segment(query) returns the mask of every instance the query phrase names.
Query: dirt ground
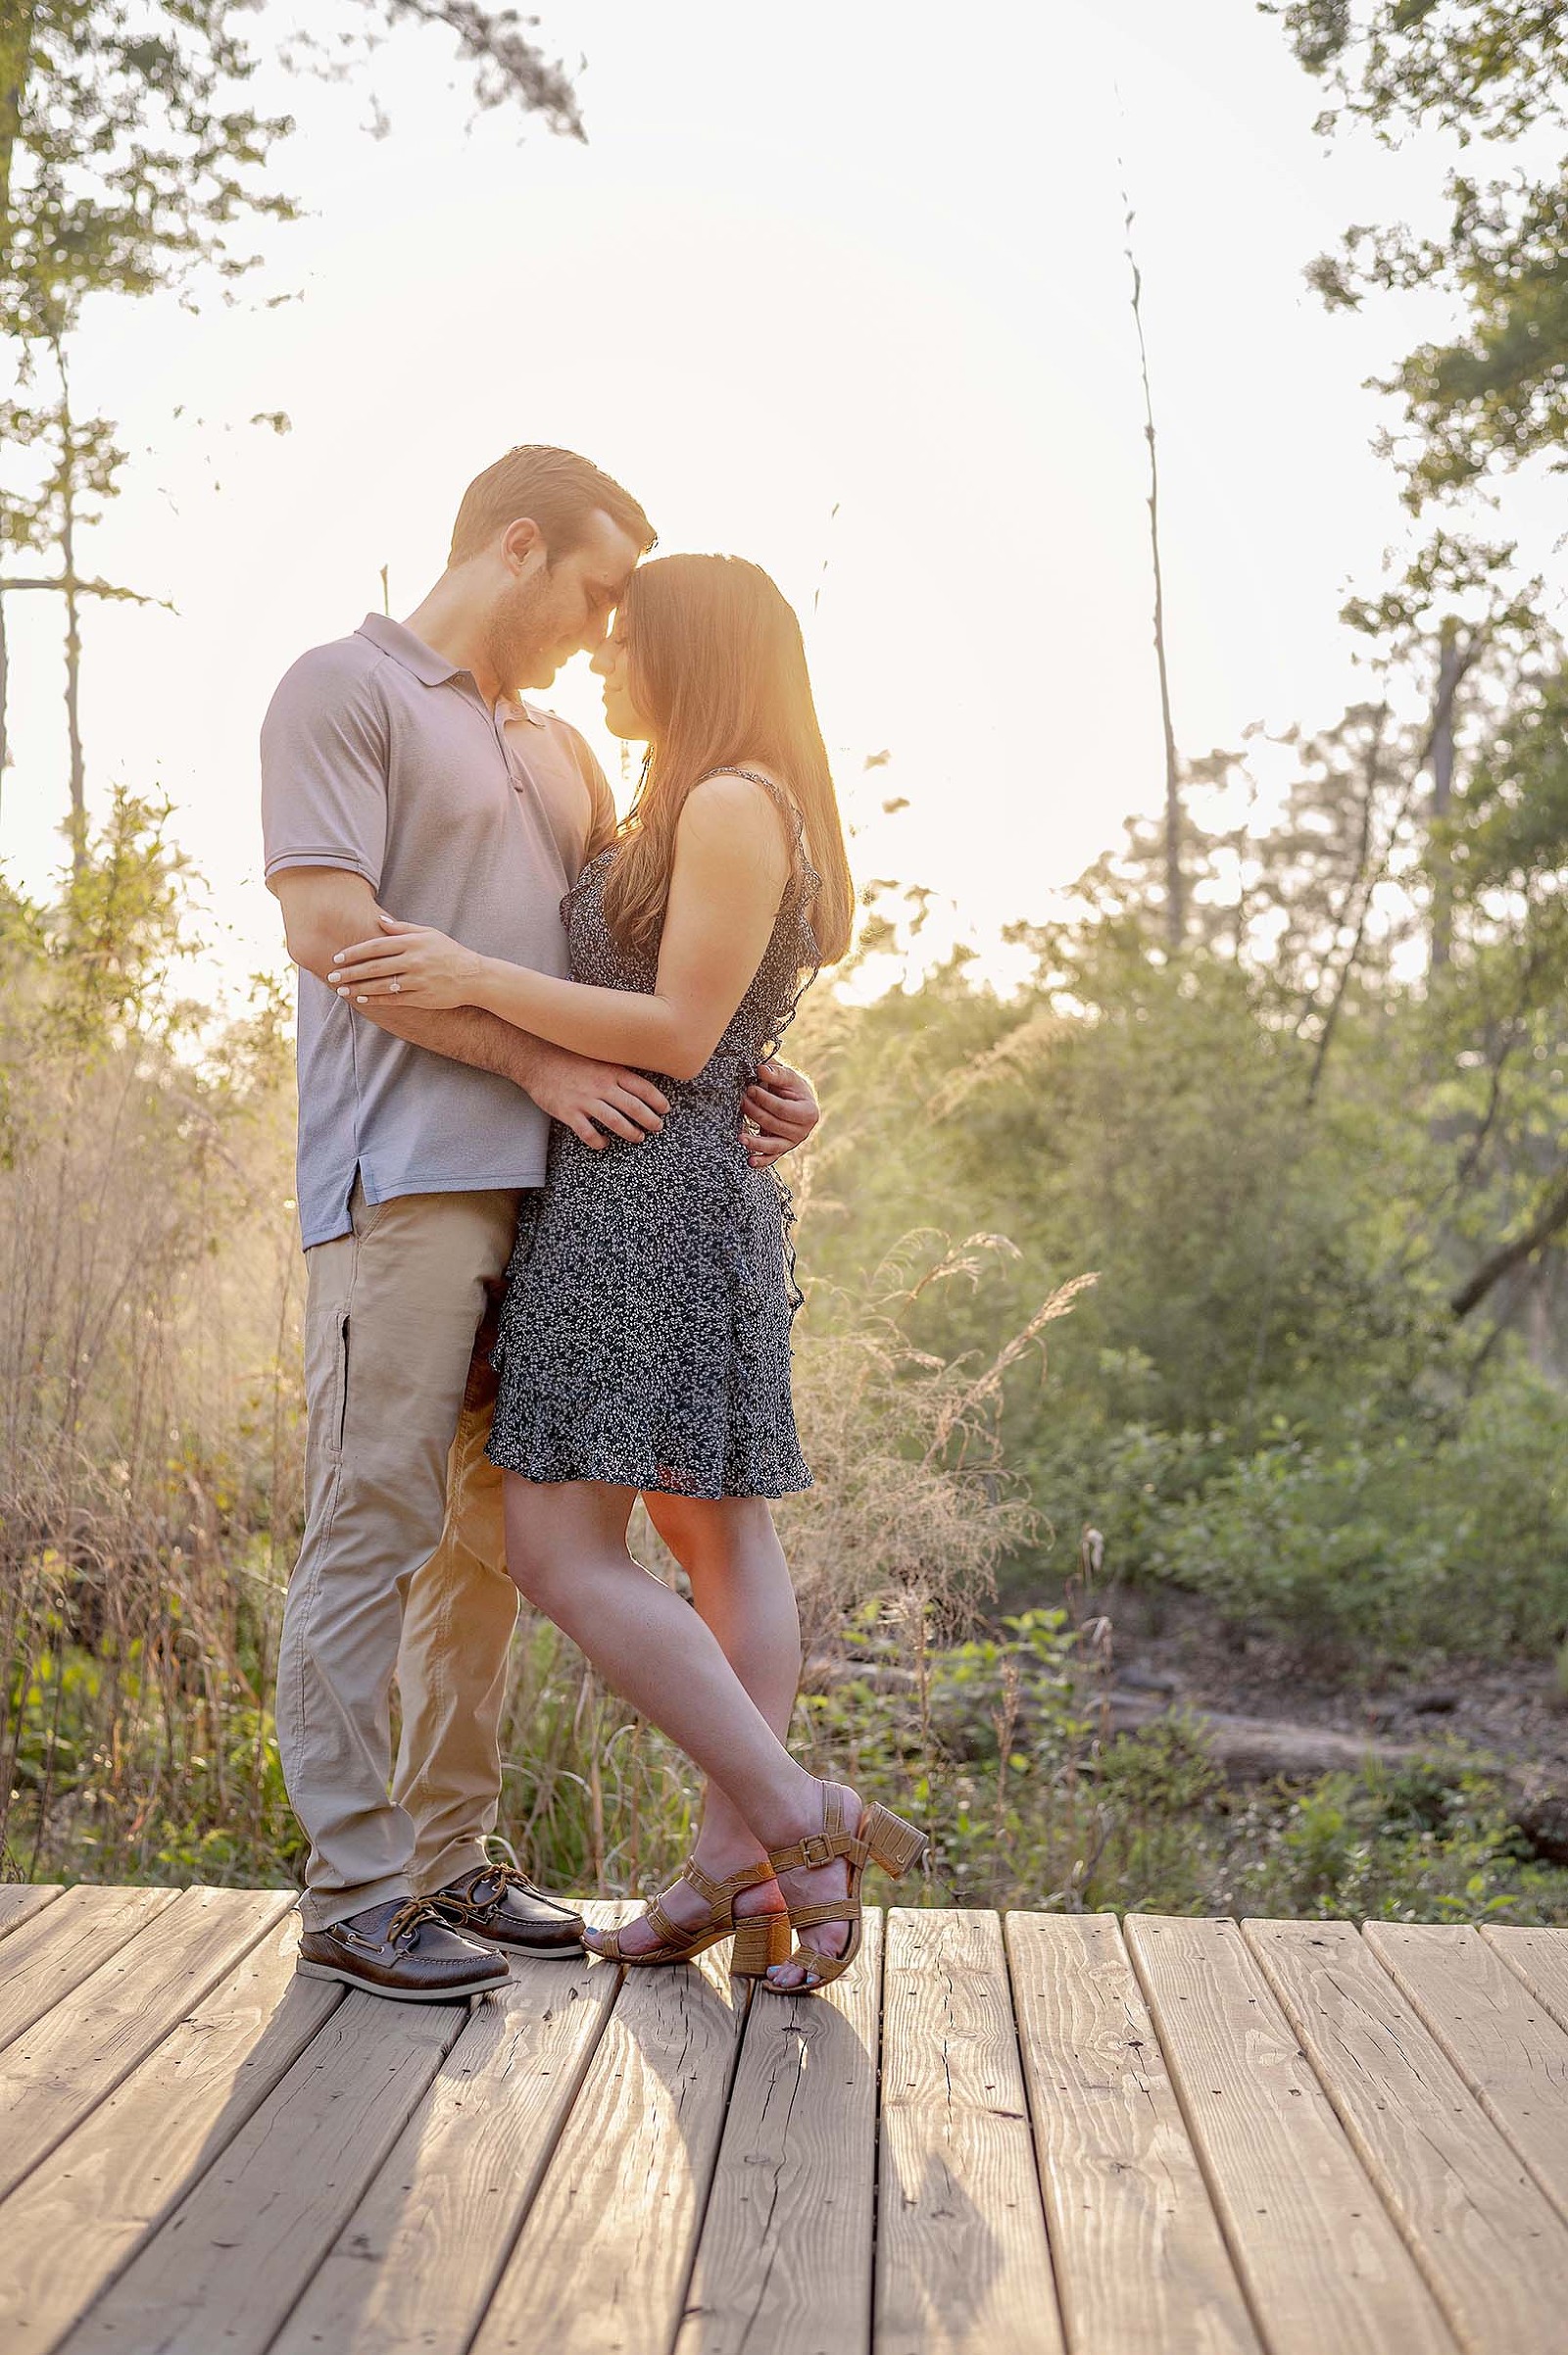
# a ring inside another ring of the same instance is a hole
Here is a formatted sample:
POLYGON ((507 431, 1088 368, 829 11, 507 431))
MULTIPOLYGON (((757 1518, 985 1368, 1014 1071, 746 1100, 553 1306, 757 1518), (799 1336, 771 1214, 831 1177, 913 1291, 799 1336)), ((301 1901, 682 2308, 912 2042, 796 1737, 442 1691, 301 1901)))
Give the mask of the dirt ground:
POLYGON ((1533 1659, 1474 1662, 1452 1657, 1413 1664, 1406 1672, 1385 1670, 1371 1682, 1327 1675, 1277 1638, 1228 1627, 1205 1598, 1169 1591, 1124 1590, 1069 1599, 1075 1616, 1102 1611, 1111 1619, 1113 1685, 1206 1709, 1400 1742, 1462 1742, 1516 1769, 1530 1766, 1568 1789, 1568 1697, 1559 1687, 1553 1664, 1533 1659))

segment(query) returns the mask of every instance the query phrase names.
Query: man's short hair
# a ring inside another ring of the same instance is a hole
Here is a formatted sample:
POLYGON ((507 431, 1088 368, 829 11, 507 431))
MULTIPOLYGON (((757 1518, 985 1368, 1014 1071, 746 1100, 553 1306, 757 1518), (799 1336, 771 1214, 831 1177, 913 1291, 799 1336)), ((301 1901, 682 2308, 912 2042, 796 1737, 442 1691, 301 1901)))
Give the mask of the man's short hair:
POLYGON ((474 478, 464 494, 454 527, 448 565, 464 563, 480 552, 514 521, 527 516, 540 527, 551 563, 581 545, 591 514, 603 511, 645 553, 658 537, 642 506, 614 480, 580 455, 548 445, 522 445, 514 448, 474 478))

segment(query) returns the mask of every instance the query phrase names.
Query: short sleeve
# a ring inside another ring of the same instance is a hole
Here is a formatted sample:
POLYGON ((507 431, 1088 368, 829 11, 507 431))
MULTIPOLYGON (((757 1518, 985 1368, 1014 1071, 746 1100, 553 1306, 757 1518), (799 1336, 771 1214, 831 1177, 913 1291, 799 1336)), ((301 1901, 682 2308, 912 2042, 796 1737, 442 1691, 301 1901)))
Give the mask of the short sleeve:
POLYGON ((389 751, 385 712, 365 666, 336 647, 322 647, 305 656, 284 676, 266 714, 261 737, 263 836, 266 879, 294 866, 329 866, 356 872, 378 890, 386 847, 389 751))
POLYGON ((611 787, 601 765, 586 741, 576 729, 568 726, 564 729, 574 760, 587 786, 590 799, 590 814, 584 854, 585 860, 592 859, 613 839, 618 825, 618 816, 611 787))

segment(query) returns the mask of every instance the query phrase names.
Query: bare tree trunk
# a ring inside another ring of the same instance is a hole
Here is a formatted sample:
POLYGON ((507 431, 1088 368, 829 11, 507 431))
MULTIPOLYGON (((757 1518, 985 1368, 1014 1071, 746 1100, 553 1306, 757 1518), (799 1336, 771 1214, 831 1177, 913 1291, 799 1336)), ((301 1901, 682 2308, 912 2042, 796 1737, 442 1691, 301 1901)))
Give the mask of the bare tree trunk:
MULTIPOLYGON (((1306 1104, 1309 1109, 1316 1102, 1329 1053, 1344 1005, 1364 942, 1374 894, 1387 860, 1387 853, 1377 874, 1368 877, 1375 810, 1389 711, 1386 704, 1379 709, 1375 730, 1367 751, 1360 835, 1355 865, 1335 929, 1336 940, 1359 894, 1360 905, 1354 932, 1336 981, 1334 992, 1318 1038, 1306 1093, 1306 1104)), ((1396 818, 1390 848, 1398 833, 1396 818)))
POLYGON ((1159 529, 1157 447, 1147 348, 1142 314, 1142 276, 1131 246, 1132 211, 1125 213, 1128 243, 1125 249, 1132 276, 1132 306, 1140 358, 1150 467, 1149 511, 1153 580, 1153 634, 1160 698, 1165 760, 1165 924, 1167 949, 1173 956, 1180 948, 1185 928, 1184 886, 1181 865, 1181 808, 1179 763, 1172 719, 1164 621, 1164 608, 1159 529))
POLYGON ((0 15, 0 268, 9 263, 12 240, 11 182, 16 142, 21 130, 23 102, 31 71, 36 5, 17 6, 13 0, 0 15))
POLYGON ((1449 1305, 1455 1317, 1464 1318, 1505 1275, 1533 1256, 1568 1224, 1568 1174, 1560 1167, 1538 1201, 1537 1210, 1521 1233, 1491 1254, 1450 1297, 1449 1305))
POLYGON ((57 337, 53 345, 61 388, 61 429, 62 435, 60 541, 66 613, 66 703, 70 762, 70 840, 74 874, 80 876, 86 859, 85 770, 79 712, 80 664, 81 661, 80 609, 75 552, 75 454, 68 369, 63 346, 57 337))
MULTIPOLYGON (((1434 829, 1442 826, 1451 807, 1454 760, 1454 706, 1458 685, 1467 665, 1460 650, 1457 626, 1451 618, 1443 624, 1438 688, 1432 734, 1432 763, 1433 787, 1431 808, 1434 829)), ((1430 952, 1430 967, 1434 972, 1447 964, 1451 950, 1451 892, 1445 854, 1442 865, 1434 871, 1430 952)))
POLYGON ((4 597, 0 594, 0 801, 3 801, 5 773, 10 761, 8 724, 9 662, 6 613, 4 597))

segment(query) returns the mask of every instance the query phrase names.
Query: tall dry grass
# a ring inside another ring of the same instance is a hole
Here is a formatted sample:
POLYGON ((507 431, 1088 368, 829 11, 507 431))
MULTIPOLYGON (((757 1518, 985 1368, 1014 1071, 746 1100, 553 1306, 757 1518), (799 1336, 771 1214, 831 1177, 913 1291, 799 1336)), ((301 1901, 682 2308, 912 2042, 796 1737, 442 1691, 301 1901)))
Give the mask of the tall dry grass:
MULTIPOLYGON (((0 1850, 11 1873, 275 1881, 298 1871, 301 1844, 278 1775, 270 1699, 280 1610, 301 1511, 300 1263, 292 1193, 292 1074, 278 992, 261 986, 250 1017, 217 1031, 177 996, 180 961, 189 941, 189 885, 156 808, 122 796, 85 869, 49 908, 0 896, 0 1850)), ((802 1429, 819 1485, 782 1509, 784 1536, 798 1569, 808 1644, 824 1677, 866 1610, 911 1658, 960 1626, 1029 1519, 996 1453, 996 1407, 1005 1367, 1069 1303, 1071 1287, 991 1361, 951 1366, 913 1348, 902 1319, 932 1286, 969 1281, 994 1237, 952 1249, 934 1232, 911 1239, 853 1295, 817 1292, 804 1320, 797 1364, 802 1429)), ((684 1760, 604 1690, 556 1630, 534 1622, 519 1635, 508 1727, 504 1830, 533 1868, 564 1886, 626 1889, 669 1866, 690 1836, 695 1782, 684 1760)))

